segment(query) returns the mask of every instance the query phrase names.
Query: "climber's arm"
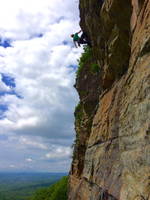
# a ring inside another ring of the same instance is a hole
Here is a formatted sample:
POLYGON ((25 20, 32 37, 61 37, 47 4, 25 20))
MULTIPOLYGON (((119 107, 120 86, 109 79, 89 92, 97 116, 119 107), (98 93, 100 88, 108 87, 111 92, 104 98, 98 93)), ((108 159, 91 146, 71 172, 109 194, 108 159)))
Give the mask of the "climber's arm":
POLYGON ((81 33, 82 31, 81 29, 78 33, 77 31, 77 34, 81 33))

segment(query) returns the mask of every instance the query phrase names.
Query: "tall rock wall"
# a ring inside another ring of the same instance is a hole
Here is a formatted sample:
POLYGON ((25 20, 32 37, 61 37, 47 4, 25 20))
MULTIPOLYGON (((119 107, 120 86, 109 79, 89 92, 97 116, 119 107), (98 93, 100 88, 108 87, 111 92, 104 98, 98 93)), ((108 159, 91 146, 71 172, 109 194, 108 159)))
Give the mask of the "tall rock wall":
POLYGON ((84 65, 78 74, 75 85, 80 97, 80 101, 75 111, 75 119, 76 139, 74 147, 74 152, 72 164, 70 172, 69 191, 69 200, 150 200, 150 0, 104 0, 103 5, 101 0, 80 0, 80 15, 81 19, 80 23, 82 30, 88 34, 92 44, 89 54, 89 58, 84 61, 84 65), (91 72, 91 66, 98 66, 97 72, 91 72))

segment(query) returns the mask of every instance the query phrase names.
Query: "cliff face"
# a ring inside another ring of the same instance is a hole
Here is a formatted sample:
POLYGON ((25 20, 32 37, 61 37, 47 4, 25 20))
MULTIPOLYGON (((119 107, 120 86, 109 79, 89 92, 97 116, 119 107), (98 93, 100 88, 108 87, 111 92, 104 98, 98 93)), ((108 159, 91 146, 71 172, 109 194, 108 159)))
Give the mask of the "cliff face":
POLYGON ((105 0, 103 4, 98 0, 80 0, 80 12, 81 20, 80 24, 83 31, 87 33, 92 43, 92 47, 88 55, 88 59, 85 59, 83 65, 78 74, 75 86, 80 96, 80 101, 75 111, 75 118, 76 140, 72 164, 70 172, 69 191, 69 200, 150 200, 150 0, 105 0), (97 66, 96 71, 91 71, 91 66, 97 66))

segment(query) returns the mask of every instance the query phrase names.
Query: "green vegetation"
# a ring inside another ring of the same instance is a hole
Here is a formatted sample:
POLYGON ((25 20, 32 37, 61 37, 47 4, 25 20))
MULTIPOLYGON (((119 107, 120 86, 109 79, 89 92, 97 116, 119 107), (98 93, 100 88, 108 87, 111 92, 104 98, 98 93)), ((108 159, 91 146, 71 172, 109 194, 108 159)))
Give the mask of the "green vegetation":
POLYGON ((90 65, 90 63, 92 60, 92 48, 88 47, 90 46, 85 46, 84 49, 84 51, 81 56, 79 60, 78 61, 78 65, 79 65, 78 69, 76 73, 77 77, 80 77, 78 76, 82 73, 81 72, 86 64, 88 63, 90 67, 90 71, 94 74, 100 72, 100 68, 97 63, 94 63, 90 65))
POLYGON ((78 61, 79 66, 77 72, 76 73, 77 77, 78 77, 82 70, 85 64, 91 59, 92 55, 92 50, 89 46, 85 46, 84 49, 84 51, 81 56, 79 60, 78 61))
POLYGON ((80 127, 83 121, 84 113, 83 105, 80 103, 79 102, 77 106, 76 106, 74 114, 75 118, 75 123, 77 123, 80 127))
POLYGON ((83 116, 83 111, 82 104, 80 103, 76 106, 74 114, 75 116, 76 122, 80 124, 81 124, 83 116))
POLYGON ((62 173, 0 173, 0 200, 31 200, 30 196, 31 197, 34 194, 36 190, 51 186, 51 185, 55 183, 66 174, 62 173))
POLYGON ((100 72, 100 68, 99 68, 98 64, 94 63, 92 64, 91 64, 90 68, 92 73, 95 73, 93 74, 100 72))
POLYGON ((67 200, 67 191, 68 177, 63 177, 61 180, 54 184, 50 187, 49 188, 45 188, 37 190, 33 197, 30 198, 30 200, 67 200))

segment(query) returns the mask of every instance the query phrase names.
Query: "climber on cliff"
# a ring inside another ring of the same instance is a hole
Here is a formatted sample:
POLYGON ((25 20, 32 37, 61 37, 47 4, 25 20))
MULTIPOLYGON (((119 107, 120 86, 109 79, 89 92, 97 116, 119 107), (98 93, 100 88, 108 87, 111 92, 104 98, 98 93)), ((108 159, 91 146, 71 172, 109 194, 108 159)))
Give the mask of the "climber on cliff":
POLYGON ((78 46, 79 48, 81 44, 86 44, 90 46, 91 46, 90 41, 88 39, 87 34, 83 32, 81 35, 82 36, 78 36, 78 34, 79 34, 83 31, 80 30, 80 31, 76 33, 71 35, 71 36, 73 39, 74 44, 77 49, 78 46))

